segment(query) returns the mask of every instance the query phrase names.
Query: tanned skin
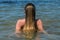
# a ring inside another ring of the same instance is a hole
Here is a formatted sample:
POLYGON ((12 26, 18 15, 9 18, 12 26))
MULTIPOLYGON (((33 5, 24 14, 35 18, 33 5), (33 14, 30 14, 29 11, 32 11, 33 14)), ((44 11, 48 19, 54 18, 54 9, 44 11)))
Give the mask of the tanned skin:
MULTIPOLYGON (((22 28, 25 23, 25 19, 19 19, 16 24, 16 33, 20 33, 21 31, 21 26, 22 28)), ((42 22, 39 18, 36 23, 37 25, 38 30, 41 32, 43 32, 44 31, 42 22)))

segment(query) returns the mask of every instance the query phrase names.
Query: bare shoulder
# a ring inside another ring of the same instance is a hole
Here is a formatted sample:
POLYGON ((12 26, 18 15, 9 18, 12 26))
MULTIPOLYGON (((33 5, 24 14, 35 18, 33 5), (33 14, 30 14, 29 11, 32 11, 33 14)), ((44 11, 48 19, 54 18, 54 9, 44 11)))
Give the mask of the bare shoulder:
POLYGON ((41 24, 42 22, 41 18, 40 20, 39 18, 37 21, 37 24, 41 24))
POLYGON ((40 19, 38 19, 37 22, 42 22, 42 20, 40 19))
POLYGON ((21 21, 26 19, 18 19, 18 21, 21 21))
POLYGON ((26 20, 24 19, 18 19, 17 22, 24 22, 26 20))

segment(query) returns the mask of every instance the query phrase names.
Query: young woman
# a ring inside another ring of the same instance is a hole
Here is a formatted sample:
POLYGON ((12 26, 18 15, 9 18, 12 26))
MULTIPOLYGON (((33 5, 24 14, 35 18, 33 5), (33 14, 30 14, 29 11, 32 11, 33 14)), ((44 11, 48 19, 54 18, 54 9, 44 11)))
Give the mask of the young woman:
POLYGON ((43 32, 44 31, 42 21, 39 19, 35 20, 35 15, 36 11, 35 13, 35 7, 32 3, 28 3, 25 7, 25 15, 26 15, 24 19, 19 19, 16 24, 16 33, 20 33, 23 29, 25 26, 24 26, 26 23, 29 25, 33 24, 31 23, 33 22, 35 26, 35 30, 36 29, 41 32, 43 32), (29 19, 30 21, 31 22, 28 21, 29 19), (28 23, 29 23, 30 24, 28 24, 28 23))

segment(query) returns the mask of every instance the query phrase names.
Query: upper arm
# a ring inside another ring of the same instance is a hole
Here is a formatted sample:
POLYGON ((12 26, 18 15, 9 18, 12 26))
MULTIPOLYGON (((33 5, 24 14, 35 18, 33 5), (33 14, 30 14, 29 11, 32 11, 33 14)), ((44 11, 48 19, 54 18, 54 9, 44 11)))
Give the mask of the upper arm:
POLYGON ((39 30, 43 30, 43 25, 41 20, 40 19, 37 21, 37 25, 39 30))
POLYGON ((20 26, 21 21, 19 19, 16 24, 16 26, 20 26))
POLYGON ((16 29, 20 29, 22 25, 21 20, 18 20, 16 24, 16 29))
POLYGON ((42 21, 40 19, 37 21, 37 25, 43 26, 42 25, 42 21))

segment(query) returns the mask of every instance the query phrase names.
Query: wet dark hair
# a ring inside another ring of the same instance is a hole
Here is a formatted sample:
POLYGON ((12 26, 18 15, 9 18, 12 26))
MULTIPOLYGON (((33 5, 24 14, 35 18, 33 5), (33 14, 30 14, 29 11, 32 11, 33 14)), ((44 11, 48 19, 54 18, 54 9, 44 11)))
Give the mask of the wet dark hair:
POLYGON ((33 6, 34 11, 35 9, 35 5, 31 3, 28 3, 25 7, 25 11, 28 5, 29 6, 33 6))
MULTIPOLYGON (((31 3, 28 3, 25 7, 25 13, 26 17, 25 15, 26 22, 25 23, 25 27, 29 27, 27 28, 32 27, 36 27, 34 29, 36 28, 37 30, 35 20, 35 5, 31 3), (27 6, 32 6, 30 8, 27 6), (28 7, 28 8, 27 9, 27 7, 28 7)), ((34 30, 34 31, 35 31, 36 30, 34 30)))
POLYGON ((26 8, 29 6, 32 6, 33 8, 33 12, 32 10, 33 13, 32 14, 35 19, 35 5, 31 3, 28 3, 25 7, 25 13, 27 17, 27 12, 26 8))

